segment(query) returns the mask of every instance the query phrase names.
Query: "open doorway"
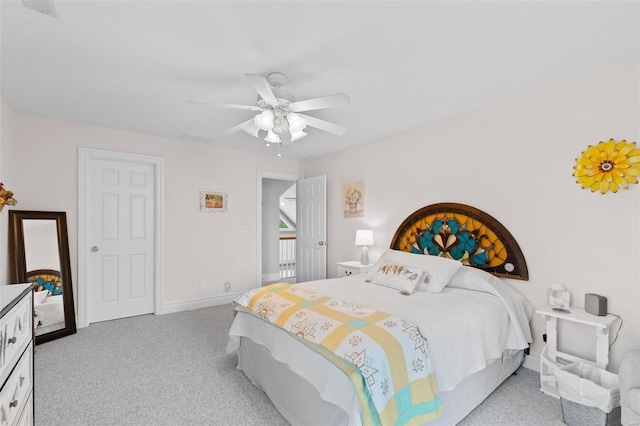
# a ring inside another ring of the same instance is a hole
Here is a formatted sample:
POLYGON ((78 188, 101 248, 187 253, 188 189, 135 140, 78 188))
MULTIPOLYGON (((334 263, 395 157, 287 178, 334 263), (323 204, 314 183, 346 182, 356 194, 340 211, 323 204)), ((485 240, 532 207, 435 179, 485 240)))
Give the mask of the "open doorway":
MULTIPOLYGON (((256 261, 257 267, 256 285, 260 286, 281 281, 280 276, 280 239, 281 233, 290 238, 292 233, 295 238, 296 224, 291 221, 297 222, 297 213, 292 220, 290 208, 285 209, 287 217, 282 222, 288 227, 288 231, 280 231, 281 221, 280 207, 281 199, 284 204, 291 204, 296 211, 295 184, 302 177, 294 174, 266 171, 258 171, 257 180, 257 257, 256 261), (293 186, 293 196, 288 190, 293 186), (284 201, 285 198, 292 199, 284 201)), ((295 268, 295 249, 293 255, 284 257, 292 257, 291 261, 295 268)), ((295 280, 295 273, 286 280, 295 280)), ((295 240, 289 243, 295 245, 295 240)))
POLYGON ((296 277, 296 182, 276 179, 264 178, 262 182, 262 285, 278 282, 285 282, 296 283, 296 277))
POLYGON ((256 287, 279 281, 297 282, 326 279, 326 259, 327 253, 326 228, 326 175, 307 178, 292 174, 263 171, 258 171, 257 182, 257 232, 256 287), (285 205, 290 204, 289 210, 281 208, 281 203, 285 205), (295 205, 296 214, 291 213, 295 205))

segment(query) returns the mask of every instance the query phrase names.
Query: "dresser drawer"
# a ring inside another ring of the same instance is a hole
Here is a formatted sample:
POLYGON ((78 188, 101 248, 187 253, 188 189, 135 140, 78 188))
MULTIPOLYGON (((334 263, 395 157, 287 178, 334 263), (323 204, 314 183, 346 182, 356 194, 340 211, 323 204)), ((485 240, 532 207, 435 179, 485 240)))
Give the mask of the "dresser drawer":
POLYGON ((34 420, 33 416, 34 412, 33 405, 33 389, 29 395, 27 402, 24 407, 21 415, 16 424, 16 426, 30 426, 34 425, 34 420))
POLYGON ((30 293, 19 302, 5 315, 0 320, 0 387, 3 384, 11 372, 18 359, 32 339, 33 333, 32 317, 33 319, 32 298, 30 293))
POLYGON ((24 409, 29 403, 32 389, 33 377, 33 353, 32 346, 30 345, 20 359, 13 372, 0 392, 0 424, 5 425, 5 424, 12 425, 17 424, 24 409))

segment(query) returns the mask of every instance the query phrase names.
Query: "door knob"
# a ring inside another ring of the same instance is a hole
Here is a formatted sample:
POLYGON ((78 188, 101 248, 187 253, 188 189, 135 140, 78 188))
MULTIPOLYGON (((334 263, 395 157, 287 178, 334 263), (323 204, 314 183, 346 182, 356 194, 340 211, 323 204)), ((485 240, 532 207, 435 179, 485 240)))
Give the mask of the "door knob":
POLYGON ((327 245, 327 242, 323 241, 319 241, 319 243, 318 243, 320 246, 327 245))
POLYGON ((93 246, 91 249, 92 252, 98 252, 99 250, 100 249, 96 246, 93 246))

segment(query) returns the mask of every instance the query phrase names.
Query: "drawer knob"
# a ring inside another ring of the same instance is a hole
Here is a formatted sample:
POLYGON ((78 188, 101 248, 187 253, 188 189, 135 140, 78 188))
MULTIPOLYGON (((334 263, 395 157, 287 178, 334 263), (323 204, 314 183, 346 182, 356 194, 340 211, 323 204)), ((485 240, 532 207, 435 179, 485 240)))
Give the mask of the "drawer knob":
POLYGON ((9 403, 9 407, 17 407, 18 403, 18 400, 16 399, 14 400, 9 403))
POLYGON ((17 342, 17 337, 15 336, 7 340, 8 344, 13 344, 17 342))

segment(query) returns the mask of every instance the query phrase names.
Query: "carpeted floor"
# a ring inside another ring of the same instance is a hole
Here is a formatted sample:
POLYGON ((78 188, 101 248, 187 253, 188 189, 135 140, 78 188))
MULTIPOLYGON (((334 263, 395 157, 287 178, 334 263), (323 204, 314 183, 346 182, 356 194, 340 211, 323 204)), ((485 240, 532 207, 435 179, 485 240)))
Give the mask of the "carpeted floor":
MULTIPOLYGON (((37 426, 60 425, 190 425, 271 425, 275 426, 288 424, 262 391, 257 388, 236 368, 237 357, 225 354, 226 336, 233 316, 231 304, 198 310, 160 316, 149 315, 95 324, 79 330, 77 334, 36 346, 35 363, 35 422, 37 426)), ((464 425, 534 425, 549 426, 562 425, 559 401, 540 392, 538 373, 522 368, 512 376, 485 401, 459 424, 464 425)))

